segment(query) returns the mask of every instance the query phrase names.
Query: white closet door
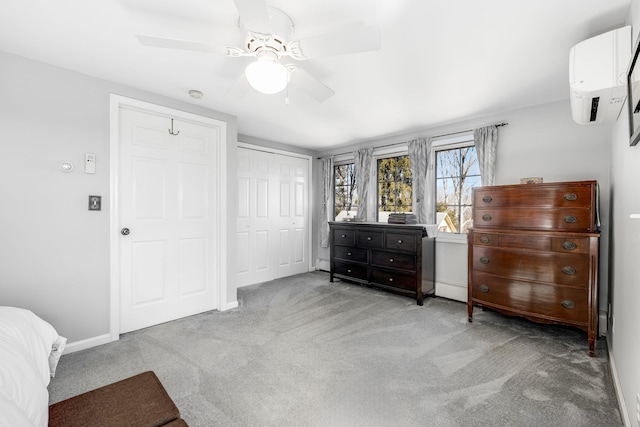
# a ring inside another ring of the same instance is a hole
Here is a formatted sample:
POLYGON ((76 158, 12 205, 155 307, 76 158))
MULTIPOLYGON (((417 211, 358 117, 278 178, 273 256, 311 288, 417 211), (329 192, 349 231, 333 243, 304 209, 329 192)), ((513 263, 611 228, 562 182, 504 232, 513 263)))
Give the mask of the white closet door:
POLYGON ((238 212, 236 236, 237 240, 237 286, 244 286, 309 271, 309 230, 308 187, 309 163, 308 159, 270 153, 244 148, 238 148, 238 212))
POLYGON ((122 230, 120 238, 121 305, 120 332, 123 333, 217 308, 218 285, 215 273, 219 267, 213 243, 217 240, 216 225, 217 176, 214 165, 216 145, 220 144, 218 129, 175 120, 174 128, 180 131, 178 135, 169 135, 170 118, 127 109, 120 109, 120 150, 118 186, 120 223, 122 230))

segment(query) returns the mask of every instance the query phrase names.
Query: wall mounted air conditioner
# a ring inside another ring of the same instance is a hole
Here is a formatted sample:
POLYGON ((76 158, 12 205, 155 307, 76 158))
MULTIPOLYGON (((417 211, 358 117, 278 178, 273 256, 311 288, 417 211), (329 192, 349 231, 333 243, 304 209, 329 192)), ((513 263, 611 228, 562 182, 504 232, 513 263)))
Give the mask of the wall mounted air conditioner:
POLYGON ((579 43, 570 49, 569 63, 570 100, 573 119, 579 124, 600 123, 614 120, 618 117, 627 95, 626 82, 626 76, 631 53, 631 26, 626 26, 594 37, 579 43))

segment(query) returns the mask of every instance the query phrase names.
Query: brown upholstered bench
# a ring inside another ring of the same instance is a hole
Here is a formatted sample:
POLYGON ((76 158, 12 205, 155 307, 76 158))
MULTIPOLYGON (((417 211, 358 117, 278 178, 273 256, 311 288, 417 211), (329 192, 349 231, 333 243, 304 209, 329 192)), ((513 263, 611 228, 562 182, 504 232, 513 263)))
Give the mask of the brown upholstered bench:
POLYGON ((179 427, 188 425, 180 417, 179 410, 171 399, 153 371, 148 371, 90 391, 49 406, 49 427, 96 426, 132 426, 139 427, 164 426, 179 427))

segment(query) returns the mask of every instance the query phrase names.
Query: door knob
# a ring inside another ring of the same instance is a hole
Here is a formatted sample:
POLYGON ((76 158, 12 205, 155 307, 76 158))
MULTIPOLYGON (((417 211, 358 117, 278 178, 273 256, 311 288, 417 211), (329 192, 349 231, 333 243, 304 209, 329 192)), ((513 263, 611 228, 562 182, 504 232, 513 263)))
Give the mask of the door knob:
POLYGON ((121 234, 126 236, 130 234, 130 232, 129 228, 122 228, 121 230, 121 234))

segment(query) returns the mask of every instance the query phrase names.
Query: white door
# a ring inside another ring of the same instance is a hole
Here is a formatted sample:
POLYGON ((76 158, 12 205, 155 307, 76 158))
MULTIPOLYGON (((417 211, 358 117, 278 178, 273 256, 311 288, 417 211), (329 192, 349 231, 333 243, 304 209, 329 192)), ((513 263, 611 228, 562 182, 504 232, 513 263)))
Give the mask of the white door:
POLYGON ((216 145, 221 144, 218 129, 174 119, 173 128, 177 135, 170 135, 171 118, 122 108, 120 112, 118 199, 121 230, 120 243, 120 333, 127 332, 213 309, 218 307, 216 278, 217 260, 214 243, 216 238, 216 182, 215 163, 216 145))
POLYGON ((238 212, 236 236, 237 240, 237 286, 244 286, 309 271, 309 229, 308 188, 309 160, 302 158, 243 148, 238 148, 238 212))

